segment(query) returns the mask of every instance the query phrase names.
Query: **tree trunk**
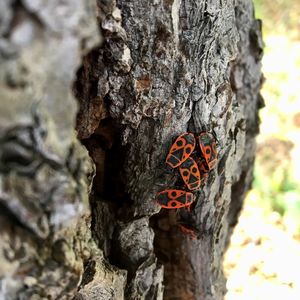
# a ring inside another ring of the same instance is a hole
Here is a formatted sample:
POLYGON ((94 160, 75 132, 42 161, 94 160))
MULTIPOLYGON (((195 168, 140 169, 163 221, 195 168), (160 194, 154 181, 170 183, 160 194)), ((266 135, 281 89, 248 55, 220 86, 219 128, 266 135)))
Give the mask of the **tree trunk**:
POLYGON ((260 64, 262 49, 260 21, 255 20, 251 1, 135 0, 61 1, 6 0, 0 3, 0 84, 1 98, 0 121, 0 277, 0 299, 206 299, 222 299, 226 290, 222 267, 222 258, 242 205, 244 197, 251 184, 255 150, 255 136, 258 131, 258 110, 263 103, 259 91, 261 84, 260 64), (186 131, 198 133, 203 130, 214 132, 218 140, 219 157, 217 167, 210 172, 207 181, 200 191, 195 192, 196 201, 191 213, 184 209, 175 212, 163 210, 154 200, 158 191, 175 186, 178 174, 167 170, 164 160, 175 137, 186 131), (199 237, 194 240, 177 229, 180 222, 191 224, 199 237))

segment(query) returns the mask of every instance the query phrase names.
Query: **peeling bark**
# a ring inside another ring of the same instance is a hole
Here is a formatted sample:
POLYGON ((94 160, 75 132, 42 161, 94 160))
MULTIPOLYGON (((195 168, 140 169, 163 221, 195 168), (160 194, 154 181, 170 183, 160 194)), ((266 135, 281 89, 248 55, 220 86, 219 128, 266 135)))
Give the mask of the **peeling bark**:
POLYGON ((0 112, 0 221, 3 229, 0 235, 0 298, 9 299, 161 299, 222 299, 226 290, 222 267, 222 258, 242 206, 244 197, 251 184, 255 150, 255 136, 258 131, 258 109, 264 104, 259 92, 262 80, 260 69, 262 47, 260 21, 255 20, 251 1, 199 1, 185 0, 163 1, 79 0, 55 1, 7 0, 0 4, 0 85, 2 105, 0 112), (181 209, 178 213, 161 210, 154 200, 157 192, 168 187, 173 187, 178 179, 177 173, 168 171, 164 161, 173 138, 186 131, 199 132, 203 130, 215 131, 218 141, 219 159, 217 167, 211 171, 204 187, 195 193, 196 201, 191 213, 181 209), (178 223, 190 223, 197 231, 198 239, 193 240, 179 231, 178 223))

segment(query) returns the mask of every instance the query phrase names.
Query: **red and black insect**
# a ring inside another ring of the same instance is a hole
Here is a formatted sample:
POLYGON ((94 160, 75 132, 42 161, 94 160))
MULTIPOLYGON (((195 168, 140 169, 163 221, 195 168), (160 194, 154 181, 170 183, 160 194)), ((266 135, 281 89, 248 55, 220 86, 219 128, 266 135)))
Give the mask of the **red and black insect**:
POLYGON ((157 194, 156 199, 157 203, 163 207, 164 208, 170 209, 174 209, 186 207, 189 208, 192 203, 193 203, 194 199, 194 195, 190 192, 185 191, 176 189, 170 189, 168 190, 164 190, 158 193, 157 194))
POLYGON ((211 134, 207 132, 201 132, 197 137, 197 142, 198 140, 199 147, 204 158, 209 169, 210 171, 216 165, 217 161, 217 155, 218 155, 216 147, 216 141, 212 134, 211 134))
POLYGON ((210 170, 209 169, 205 159, 203 158, 205 157, 201 157, 196 159, 197 163, 200 173, 201 183, 203 183, 207 180, 209 173, 210 170))
POLYGON ((184 182, 189 190, 194 190, 199 188, 200 187, 201 179, 201 175, 198 166, 196 162, 192 157, 188 157, 179 167, 179 171, 184 182))
POLYGON ((194 151, 196 142, 195 139, 194 135, 191 133, 183 133, 177 138, 171 147, 166 159, 166 163, 172 167, 173 168, 175 168, 182 164, 192 153, 194 151))

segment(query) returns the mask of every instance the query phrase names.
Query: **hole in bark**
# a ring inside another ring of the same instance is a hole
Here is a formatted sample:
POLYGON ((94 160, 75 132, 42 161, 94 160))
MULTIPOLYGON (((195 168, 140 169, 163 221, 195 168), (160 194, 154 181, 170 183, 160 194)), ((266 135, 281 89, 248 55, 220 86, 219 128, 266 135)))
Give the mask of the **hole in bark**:
POLYGON ((112 118, 108 118, 101 121, 99 126, 93 134, 87 139, 82 140, 82 142, 86 147, 96 166, 96 174, 93 183, 93 191, 95 196, 98 196, 105 200, 121 203, 128 199, 128 195, 125 191, 125 175, 122 171, 125 159, 126 147, 121 145, 119 133, 120 131, 118 127, 116 127, 112 118))
POLYGON ((84 286, 93 280, 94 276, 96 272, 96 267, 95 269, 96 263, 94 260, 90 260, 84 263, 84 274, 83 272, 82 279, 80 285, 82 287, 84 286))
POLYGON ((121 129, 116 120, 110 117, 108 113, 110 104, 108 93, 109 90, 105 72, 105 64, 101 53, 102 49, 94 49, 84 57, 82 65, 77 72, 77 78, 73 85, 73 92, 79 103, 79 109, 76 127, 78 133, 78 137, 87 149, 91 158, 95 165, 96 173, 93 181, 92 190, 90 194, 90 203, 92 216, 91 225, 92 234, 106 258, 110 259, 112 247, 113 234, 118 218, 118 212, 125 202, 129 201, 125 188, 126 175, 122 172, 127 148, 122 146, 120 134, 121 129))

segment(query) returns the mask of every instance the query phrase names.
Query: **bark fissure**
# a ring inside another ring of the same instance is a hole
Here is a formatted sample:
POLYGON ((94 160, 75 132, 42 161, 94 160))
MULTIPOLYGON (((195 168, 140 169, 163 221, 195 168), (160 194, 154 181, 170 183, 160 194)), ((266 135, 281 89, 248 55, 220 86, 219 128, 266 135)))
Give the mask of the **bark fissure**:
POLYGON ((84 1, 60 0, 40 2, 26 0, 8 1, 0 5, 8 13, 0 22, 0 86, 4 92, 2 97, 12 102, 1 112, 0 133, 4 135, 0 140, 0 206, 4 206, 13 217, 0 215, 0 222, 5 229, 0 236, 7 248, 0 247, 0 262, 5 265, 1 277, 0 293, 4 293, 2 286, 10 284, 9 295, 14 300, 17 294, 29 299, 35 296, 65 299, 222 299, 225 292, 225 281, 222 271, 222 258, 245 195, 251 184, 255 147, 255 136, 258 131, 258 110, 262 104, 259 89, 261 84, 260 63, 262 49, 260 22, 254 19, 251 1, 136 0, 132 1, 112 0, 84 1), (214 132, 218 140, 219 160, 204 186, 194 193, 196 198, 191 211, 181 210, 177 212, 161 210, 155 201, 156 192, 179 185, 179 172, 166 169, 165 159, 174 138, 186 131, 197 133, 203 130, 214 132), (178 229, 179 223, 187 224, 195 230, 199 239, 192 240, 178 229), (76 106, 71 90, 78 102, 76 125, 77 140, 74 133, 76 106), (16 258, 26 247, 24 265, 16 258), (28 108, 38 101, 36 117, 28 108), (13 266, 1 253, 10 253, 10 260, 18 263, 13 266), (18 277, 19 272, 27 274, 24 280, 18 277), (93 159, 94 171, 88 159, 93 159))

